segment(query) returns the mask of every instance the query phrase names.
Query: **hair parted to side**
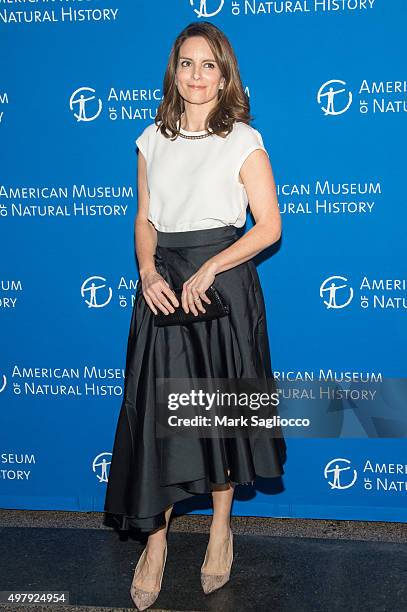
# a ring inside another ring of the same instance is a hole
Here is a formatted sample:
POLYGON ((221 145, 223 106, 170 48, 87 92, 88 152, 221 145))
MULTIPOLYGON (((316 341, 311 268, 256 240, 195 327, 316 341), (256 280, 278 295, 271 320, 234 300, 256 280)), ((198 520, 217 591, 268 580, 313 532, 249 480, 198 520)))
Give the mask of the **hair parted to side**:
POLYGON ((240 121, 248 124, 251 120, 249 99, 244 91, 235 54, 229 40, 218 27, 207 21, 189 23, 176 38, 170 53, 163 84, 163 99, 159 105, 155 119, 155 124, 159 127, 162 134, 168 138, 177 138, 177 124, 185 107, 183 99, 179 93, 175 81, 176 72, 181 46, 186 39, 193 36, 203 36, 209 44, 225 81, 223 88, 218 91, 218 103, 208 115, 206 122, 205 129, 223 137, 232 131, 234 121, 240 121))

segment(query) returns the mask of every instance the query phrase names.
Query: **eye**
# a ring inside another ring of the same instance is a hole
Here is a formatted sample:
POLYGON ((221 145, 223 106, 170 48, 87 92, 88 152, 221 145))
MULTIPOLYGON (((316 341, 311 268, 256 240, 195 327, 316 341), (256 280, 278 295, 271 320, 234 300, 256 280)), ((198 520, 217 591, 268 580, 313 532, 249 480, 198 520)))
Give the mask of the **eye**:
MULTIPOLYGON (((181 60, 181 66, 184 67, 190 65, 191 62, 188 60, 181 60)), ((209 68, 211 69, 215 68, 215 65, 211 62, 207 62, 203 65, 207 66, 211 67, 209 68)))

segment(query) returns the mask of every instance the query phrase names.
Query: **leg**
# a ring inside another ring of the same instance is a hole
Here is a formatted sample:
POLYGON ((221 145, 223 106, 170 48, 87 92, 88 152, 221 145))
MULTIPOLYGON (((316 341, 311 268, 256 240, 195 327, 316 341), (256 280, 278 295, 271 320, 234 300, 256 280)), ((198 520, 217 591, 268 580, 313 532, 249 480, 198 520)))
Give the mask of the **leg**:
POLYGON ((228 546, 230 526, 230 515, 235 486, 229 483, 225 485, 214 485, 212 496, 214 512, 210 529, 210 537, 207 549, 207 560, 203 570, 208 573, 221 573, 226 570, 228 563, 229 555, 228 546))
POLYGON ((159 579, 163 564, 163 556, 167 538, 167 534, 169 521, 173 507, 173 505, 165 510, 166 525, 149 534, 146 549, 146 554, 145 559, 137 575, 136 583, 136 587, 148 591, 152 591, 159 588, 159 579))

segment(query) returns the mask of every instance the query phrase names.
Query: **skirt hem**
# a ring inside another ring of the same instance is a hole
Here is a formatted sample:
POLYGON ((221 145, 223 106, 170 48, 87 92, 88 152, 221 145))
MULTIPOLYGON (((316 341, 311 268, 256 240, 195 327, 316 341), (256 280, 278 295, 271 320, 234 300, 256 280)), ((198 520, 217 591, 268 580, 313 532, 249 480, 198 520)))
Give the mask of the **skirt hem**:
MULTIPOLYGON (((176 496, 173 501, 168 503, 165 509, 151 516, 143 517, 129 515, 122 511, 114 511, 104 508, 104 513, 110 516, 118 528, 119 532, 126 532, 131 529, 147 533, 166 526, 165 515, 165 510, 176 503, 184 501, 199 494, 204 495, 209 495, 212 491, 209 487, 205 486, 192 491, 179 484, 178 486, 180 495, 176 496)), ((280 477, 284 475, 284 470, 281 465, 281 471, 277 474, 263 476, 258 474, 251 480, 244 482, 237 482, 230 479, 224 482, 216 482, 210 483, 219 486, 230 484, 244 486, 251 485, 252 487, 255 482, 256 477, 271 479, 280 477)), ((209 481, 202 479, 205 483, 209 481)))

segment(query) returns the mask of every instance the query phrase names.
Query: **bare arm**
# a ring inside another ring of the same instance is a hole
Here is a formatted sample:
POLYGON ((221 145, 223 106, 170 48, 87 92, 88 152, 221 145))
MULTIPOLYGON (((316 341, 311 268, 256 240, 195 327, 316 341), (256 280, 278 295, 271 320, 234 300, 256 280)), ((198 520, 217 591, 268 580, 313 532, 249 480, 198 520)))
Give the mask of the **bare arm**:
POLYGON ((157 271, 155 265, 154 256, 157 244, 157 233, 153 224, 148 220, 149 196, 146 161, 141 151, 138 158, 138 209, 135 220, 135 231, 136 253, 139 265, 140 277, 143 295, 147 303, 153 312, 157 314, 158 307, 163 313, 174 312, 174 307, 179 305, 177 298, 167 282, 157 271))
POLYGON ((140 151, 138 158, 138 209, 135 220, 135 235, 136 251, 141 280, 146 273, 156 271, 154 260, 154 255, 157 243, 157 234, 155 228, 148 220, 149 196, 147 180, 146 160, 140 151))
POLYGON ((281 221, 275 184, 272 168, 267 154, 262 150, 257 149, 248 156, 241 169, 240 174, 247 193, 251 211, 255 220, 255 225, 239 239, 229 247, 220 252, 207 261, 207 265, 211 265, 215 274, 229 269, 250 259, 279 239, 281 235, 281 221))

